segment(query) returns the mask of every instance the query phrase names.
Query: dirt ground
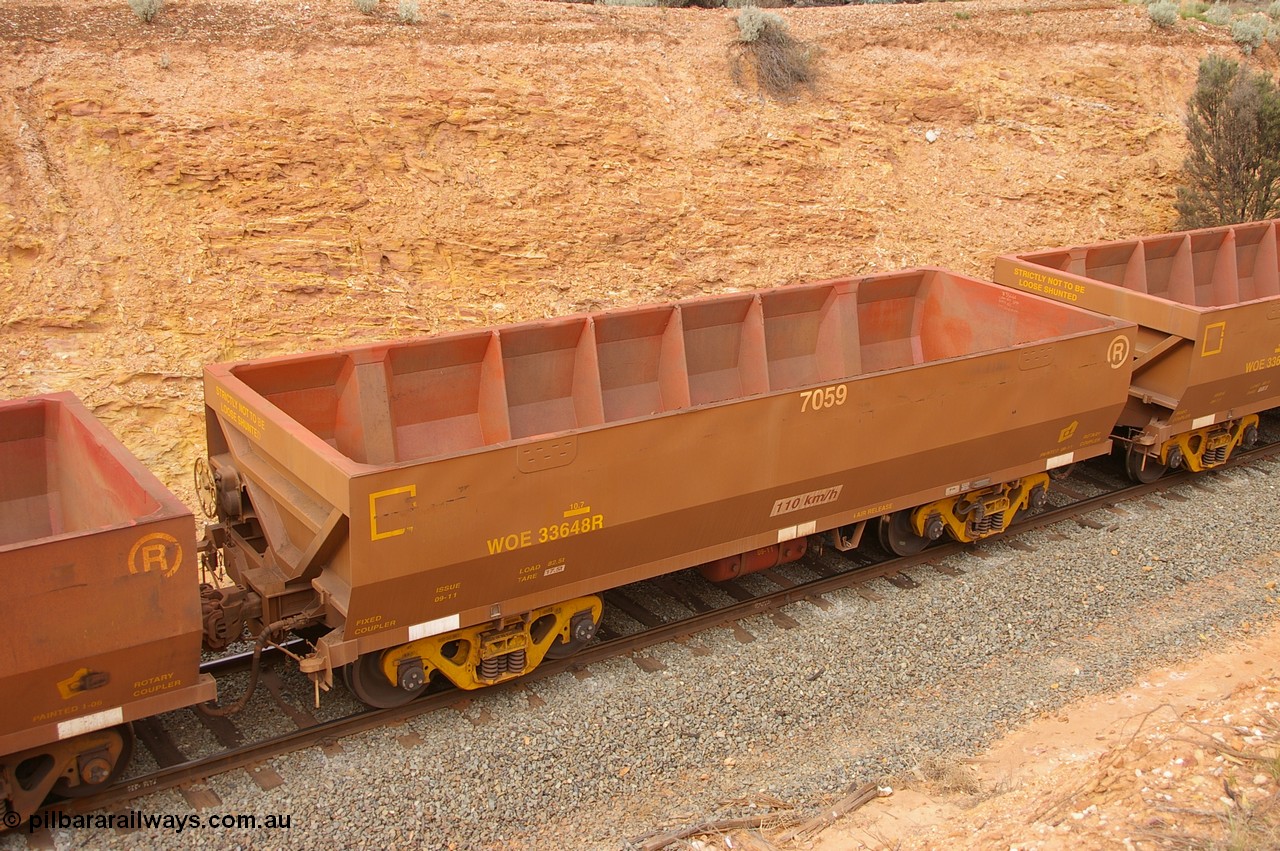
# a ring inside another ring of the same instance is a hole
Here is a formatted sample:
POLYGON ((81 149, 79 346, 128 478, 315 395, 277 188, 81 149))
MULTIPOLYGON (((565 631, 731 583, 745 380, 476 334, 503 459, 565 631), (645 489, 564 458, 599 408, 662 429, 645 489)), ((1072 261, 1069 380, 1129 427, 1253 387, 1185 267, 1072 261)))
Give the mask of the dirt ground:
POLYGON ((823 832, 811 846, 816 851, 873 849, 994 848, 1045 851, 1124 848, 1275 849, 1280 845, 1280 626, 1274 624, 1246 642, 1173 667, 1151 671, 1139 684, 1121 693, 1080 700, 1005 737, 977 759, 928 766, 905 787, 875 801, 823 832))
MULTIPOLYGON (((1182 116, 1198 62, 1208 51, 1240 56, 1224 30, 1185 20, 1171 31, 1152 27, 1144 5, 1092 0, 1002 0, 781 10, 793 34, 817 47, 818 85, 785 104, 734 83, 733 11, 573 5, 535 0, 421 0, 422 23, 399 24, 391 0, 366 17, 347 0, 168 0, 153 24, 139 22, 123 0, 0 1, 0 398, 72 390, 168 485, 194 506, 190 467, 203 448, 202 365, 709 293, 929 264, 985 276, 999 253, 1167 231, 1184 144, 1182 116)), ((1067 795, 1067 781, 1052 783, 1062 800, 1033 800, 1036 833, 1005 823, 1007 795, 965 811, 945 797, 903 807, 907 792, 871 806, 818 847, 909 846, 915 818, 938 824, 937 844, 974 834, 991 847, 1081 847, 1080 830, 1110 848, 1119 832, 1167 828, 1125 820, 1121 797, 1067 795)), ((1206 732, 1194 692, 1174 702, 1174 674, 1069 728, 1075 737, 1010 741, 1021 771, 1168 771, 1168 753, 1210 768, 1226 751, 1147 739, 1163 723, 1206 732), (1163 700, 1129 744, 1089 742, 1093 729, 1128 732, 1163 700)), ((1239 719, 1271 711, 1275 678, 1237 689, 1203 721, 1243 748, 1223 714, 1239 719)), ((1212 688, 1254 681, 1278 639, 1275 634, 1221 666, 1241 672, 1212 688)), ((1232 762, 1228 784, 1248 800, 1275 786, 1232 762)), ((1175 806, 1218 811, 1224 791, 1214 781, 1175 806)), ((974 767, 987 785, 1007 769, 996 763, 974 767)), ((1278 58, 1268 45, 1254 59, 1274 70, 1278 58)))

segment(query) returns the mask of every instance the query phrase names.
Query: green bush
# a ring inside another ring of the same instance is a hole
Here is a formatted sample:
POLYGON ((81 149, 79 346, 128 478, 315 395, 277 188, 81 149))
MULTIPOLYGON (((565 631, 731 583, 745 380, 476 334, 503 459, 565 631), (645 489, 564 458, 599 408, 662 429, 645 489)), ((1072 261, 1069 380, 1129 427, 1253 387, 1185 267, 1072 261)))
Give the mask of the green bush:
POLYGON ((1187 135, 1190 151, 1184 164, 1183 184, 1178 187, 1176 205, 1181 227, 1190 229, 1271 218, 1280 213, 1280 93, 1268 73, 1241 68, 1237 63, 1218 56, 1210 56, 1201 61, 1195 90, 1187 104, 1187 135))
POLYGON ((1217 2, 1205 12, 1205 20, 1209 23, 1214 25, 1223 26, 1227 24, 1231 21, 1232 15, 1230 8, 1226 3, 1217 2))
POLYGON ((145 22, 151 22, 161 9, 163 4, 163 0, 129 0, 129 5, 132 10, 139 18, 145 22))
POLYGON ((358 11, 367 15, 372 15, 377 7, 379 0, 353 0, 353 2, 358 11))
POLYGON ((1230 29, 1233 40, 1248 54, 1262 45, 1270 28, 1267 18, 1260 14, 1256 14, 1248 17, 1237 19, 1232 22, 1230 29))
POLYGON ((1147 7, 1149 18, 1159 27, 1171 27, 1176 23, 1179 17, 1179 5, 1173 0, 1158 0, 1147 7))
POLYGON ((1280 0, 1275 0, 1267 7, 1266 14, 1273 20, 1280 20, 1280 0))

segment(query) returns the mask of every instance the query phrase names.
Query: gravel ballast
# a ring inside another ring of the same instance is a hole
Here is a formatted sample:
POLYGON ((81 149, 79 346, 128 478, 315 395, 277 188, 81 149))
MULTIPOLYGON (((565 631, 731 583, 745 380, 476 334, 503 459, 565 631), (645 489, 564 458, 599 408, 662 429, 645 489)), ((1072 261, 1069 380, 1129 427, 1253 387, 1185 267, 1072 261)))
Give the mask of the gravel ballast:
MULTIPOLYGON (((623 848, 631 838, 681 822, 766 812, 787 803, 808 813, 856 783, 908 774, 927 757, 972 755, 1012 726, 1084 695, 1117 689, 1151 666, 1193 655, 1273 616, 1280 570, 1273 519, 1280 511, 1275 462, 1208 474, 1164 497, 1145 497, 1089 516, 1101 529, 1070 522, 977 547, 945 562, 963 572, 953 577, 925 568, 910 571, 920 587, 904 590, 877 580, 875 601, 848 590, 827 595, 830 608, 797 602, 784 610, 800 626, 784 630, 764 615, 739 622, 754 640, 722 627, 644 651, 666 667, 650 674, 628 658, 591 666, 588 676, 565 674, 506 690, 471 695, 460 707, 344 739, 338 748, 312 748, 271 761, 285 783, 264 793, 243 770, 212 778, 207 784, 223 803, 201 814, 289 814, 289 830, 187 829, 180 840, 170 831, 54 830, 58 847, 148 848, 178 841, 200 847, 284 848, 341 845, 365 848, 623 848)), ((135 800, 140 812, 184 815, 196 812, 177 792, 135 800)), ((2 848, 23 847, 20 836, 0 839, 2 848)))

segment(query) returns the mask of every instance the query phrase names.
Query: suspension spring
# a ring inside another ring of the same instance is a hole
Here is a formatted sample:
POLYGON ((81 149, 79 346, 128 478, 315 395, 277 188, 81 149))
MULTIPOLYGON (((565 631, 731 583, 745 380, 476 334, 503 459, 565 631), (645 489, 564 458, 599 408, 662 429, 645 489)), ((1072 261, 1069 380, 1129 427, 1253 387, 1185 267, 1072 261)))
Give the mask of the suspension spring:
POLYGON ((1226 460, 1227 446, 1220 446, 1205 451, 1202 457, 1202 466, 1208 467, 1221 464, 1226 460))
POLYGON ((1003 528, 1004 511, 999 511, 986 515, 979 519, 973 519, 968 523, 970 537, 976 539, 987 536, 1003 528))
POLYGON ((520 649, 507 654, 504 658, 506 662, 506 670, 511 673, 523 673, 526 662, 526 650, 520 649))
POLYGON ((495 679, 504 671, 504 657, 492 657, 494 658, 482 659, 480 663, 480 674, 483 679, 495 679))

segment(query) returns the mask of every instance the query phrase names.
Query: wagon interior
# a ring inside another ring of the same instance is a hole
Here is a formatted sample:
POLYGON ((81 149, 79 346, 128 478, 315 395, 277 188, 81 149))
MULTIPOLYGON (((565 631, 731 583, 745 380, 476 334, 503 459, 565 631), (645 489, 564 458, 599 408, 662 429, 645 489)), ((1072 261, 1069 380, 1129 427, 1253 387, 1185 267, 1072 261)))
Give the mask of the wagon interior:
POLYGON ((440 457, 504 441, 622 421, 768 393, 847 380, 878 372, 1024 345, 1113 326, 1115 321, 939 270, 918 271, 707 298, 336 352, 235 366, 232 374, 283 412, 355 462, 384 464, 440 457))
POLYGON ((155 513, 160 506, 65 403, 52 399, 41 399, 0 408, 0 524, 0 547, 61 535, 120 525, 155 513))
POLYGON ((1166 235, 1109 244, 1020 255, 1020 260, 1185 305, 1205 307, 1230 305, 1280 294, 1280 265, 1278 261, 1275 222, 1263 222, 1218 229, 1166 235))

